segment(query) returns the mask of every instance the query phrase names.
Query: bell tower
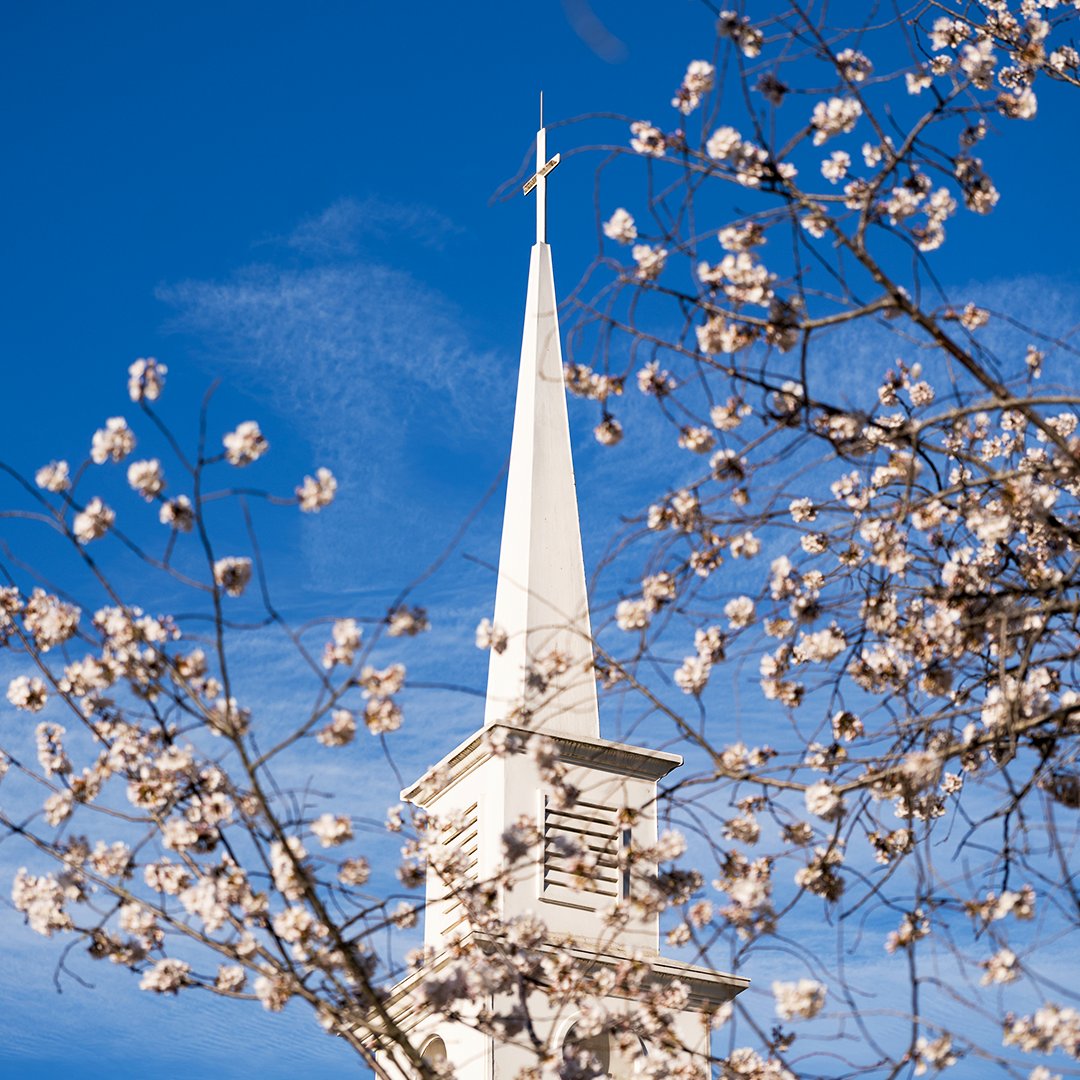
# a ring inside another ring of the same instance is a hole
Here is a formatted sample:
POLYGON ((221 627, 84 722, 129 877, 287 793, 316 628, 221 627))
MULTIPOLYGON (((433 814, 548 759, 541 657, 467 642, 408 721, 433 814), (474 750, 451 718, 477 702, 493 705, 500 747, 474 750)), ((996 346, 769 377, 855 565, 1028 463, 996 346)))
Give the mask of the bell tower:
MULTIPOLYGON (((590 1053, 601 1074, 623 1079, 641 1072, 651 1048, 647 1038, 614 1036, 593 1015, 581 1017, 578 992, 562 995, 540 981, 487 991, 480 980, 467 1008, 456 1002, 454 1020, 433 1010, 434 988, 470 974, 458 970, 469 954, 513 957, 520 944, 506 928, 530 927, 529 950, 550 956, 552 978, 564 977, 569 959, 609 1018, 626 1017, 638 992, 669 986, 680 1003, 670 1036, 691 1060, 708 1054, 710 1015, 748 985, 748 980, 660 957, 657 894, 657 783, 683 761, 678 755, 601 739, 586 587, 571 449, 551 252, 546 240, 546 184, 560 157, 547 158, 542 106, 535 173, 523 190, 536 196, 537 240, 532 248, 495 606, 495 646, 491 650, 484 725, 402 792, 402 798, 429 814, 440 854, 428 869, 424 938, 427 962, 393 989, 385 1008, 428 1061, 464 1080, 513 1080, 522 1070, 536 1067, 541 1046, 553 1061, 567 1048, 590 1053), (526 1027, 499 1037, 483 1019, 525 1009, 526 1027)), ((397 1056, 381 1051, 378 1062, 390 1077, 411 1075, 397 1056)))

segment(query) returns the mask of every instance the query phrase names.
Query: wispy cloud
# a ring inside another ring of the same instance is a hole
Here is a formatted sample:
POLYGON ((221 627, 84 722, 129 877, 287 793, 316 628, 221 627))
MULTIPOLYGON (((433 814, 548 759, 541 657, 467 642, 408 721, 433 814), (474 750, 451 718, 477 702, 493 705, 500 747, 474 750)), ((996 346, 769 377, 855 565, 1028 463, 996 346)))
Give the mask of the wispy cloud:
MULTIPOLYGON (((400 546, 385 543, 387 523, 423 536, 422 523, 436 517, 448 494, 431 480, 431 463, 464 450, 477 438, 488 415, 476 407, 503 379, 510 362, 479 340, 479 331, 441 292, 406 271, 363 256, 295 268, 263 263, 243 267, 225 280, 189 280, 162 286, 157 295, 174 310, 166 327, 194 338, 194 350, 211 367, 243 376, 243 385, 311 445, 319 463, 329 466, 338 478, 344 510, 306 523, 305 538, 309 553, 318 545, 320 558, 309 560, 318 585, 342 586, 342 572, 355 567, 355 552, 364 548, 377 558, 400 553, 400 546)), ((376 213, 362 212, 362 204, 337 204, 297 230, 293 241, 311 251, 350 251, 357 221, 418 232, 435 220, 433 211, 378 204, 376 213)))
POLYGON ((287 247, 312 257, 321 258, 356 255, 378 241, 407 239, 434 250, 442 250, 448 238, 458 236, 464 231, 462 227, 434 208, 420 204, 406 204, 391 202, 376 196, 361 199, 345 198, 337 200, 321 212, 305 219, 287 236, 276 239, 287 247))

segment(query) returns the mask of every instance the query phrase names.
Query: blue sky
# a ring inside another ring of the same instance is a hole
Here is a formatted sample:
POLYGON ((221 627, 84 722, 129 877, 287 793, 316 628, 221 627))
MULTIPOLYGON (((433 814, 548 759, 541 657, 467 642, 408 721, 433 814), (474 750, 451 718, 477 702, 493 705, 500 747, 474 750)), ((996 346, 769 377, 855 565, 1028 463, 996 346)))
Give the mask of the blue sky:
MULTIPOLYGON (((0 454, 27 472, 54 456, 80 457, 94 427, 125 408, 124 371, 135 356, 155 355, 169 364, 168 409, 185 438, 192 436, 198 399, 213 376, 225 380, 213 413, 220 431, 257 416, 273 444, 259 481, 288 490, 316 464, 329 464, 341 483, 341 504, 316 519, 279 514, 266 552, 282 598, 297 615, 374 612, 433 559, 498 474, 507 454, 532 213, 525 199, 490 200, 528 154, 542 86, 550 123, 587 113, 617 112, 673 125, 667 104, 688 61, 712 53, 712 21, 705 5, 687 0, 596 0, 591 6, 610 34, 590 49, 558 0, 521 4, 476 0, 467 4, 236 3, 8 5, 0 54, 4 170, 1 346, 7 416, 0 454)), ((294 1007, 283 1017, 192 996, 180 1004, 138 992, 130 974, 73 958, 72 967, 98 987, 90 992, 69 979, 58 997, 51 982, 60 945, 43 941, 0 910, 0 1072, 18 1077, 316 1077, 346 1075, 352 1060, 294 1007)), ((1004 202, 990 223, 961 219, 936 268, 944 280, 962 286, 991 267, 997 294, 1055 317, 1078 309, 1073 255, 1080 203, 1066 193, 1079 151, 1045 133, 1070 121, 1067 105, 1048 93, 1037 124, 1010 131, 1012 154, 991 162, 1004 202)), ((623 510, 636 508, 667 483, 658 427, 645 418, 618 451, 602 451, 589 436, 595 411, 570 403, 587 558, 593 565, 623 510), (633 454, 637 488, 626 486, 626 455, 633 454)), ((419 597, 438 617, 416 658, 424 678, 483 688, 484 659, 468 644, 468 630, 491 609, 493 576, 457 555, 419 597)), ((565 296, 596 251, 592 156, 570 154, 575 147, 626 139, 622 124, 598 121, 549 133, 549 147, 566 158, 550 183, 549 228, 560 290, 565 296)), ((476 699, 435 691, 415 706, 395 751, 404 773, 415 774, 480 722, 476 699)), ((302 760, 329 789, 363 795, 371 813, 396 799, 396 784, 370 749, 370 759, 302 760)), ((479 517, 461 550, 490 564, 497 556, 501 495, 479 517)), ((282 726, 292 702, 272 646, 250 643, 252 679, 280 690, 282 726)), ((0 845, 3 882, 22 856, 0 845)), ((732 714, 733 727, 761 719, 750 706, 732 714)), ((634 196, 614 191, 604 209, 634 196)))

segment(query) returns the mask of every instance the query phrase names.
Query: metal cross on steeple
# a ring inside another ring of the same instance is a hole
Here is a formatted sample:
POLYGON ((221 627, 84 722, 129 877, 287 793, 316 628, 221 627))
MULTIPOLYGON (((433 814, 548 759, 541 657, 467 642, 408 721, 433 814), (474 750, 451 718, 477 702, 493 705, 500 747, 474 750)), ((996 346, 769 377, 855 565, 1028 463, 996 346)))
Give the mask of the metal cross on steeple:
POLYGON ((536 171, 523 186, 523 194, 526 196, 536 189, 537 230, 536 239, 537 243, 546 243, 546 177, 560 163, 560 155, 556 154, 551 160, 546 160, 546 131, 543 120, 543 92, 540 96, 540 124, 536 139, 536 171))

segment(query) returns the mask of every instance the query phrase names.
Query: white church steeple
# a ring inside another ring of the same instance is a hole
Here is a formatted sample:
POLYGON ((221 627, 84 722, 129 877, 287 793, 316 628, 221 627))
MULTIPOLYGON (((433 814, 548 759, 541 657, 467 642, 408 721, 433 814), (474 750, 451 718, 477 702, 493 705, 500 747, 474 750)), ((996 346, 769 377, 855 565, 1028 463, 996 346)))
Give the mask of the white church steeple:
POLYGON ((495 627, 506 636, 506 649, 491 652, 484 725, 507 721, 550 733, 600 737, 588 606, 566 400, 551 251, 546 241, 547 177, 560 161, 559 154, 547 160, 541 97, 541 123, 536 142, 536 172, 524 186, 524 194, 535 193, 537 240, 532 247, 494 616, 495 627))
MULTIPOLYGON (((580 1018, 573 1005, 560 1004, 558 989, 538 985, 462 1003, 454 1021, 430 1011, 423 988, 469 960, 471 948, 485 955, 503 950, 508 926, 542 923, 539 952, 580 958, 582 978, 592 982, 610 1017, 627 1020, 633 1005, 614 977, 630 957, 648 968, 647 986, 668 987, 677 982, 688 994, 671 1032, 682 1053, 706 1073, 711 1015, 748 985, 748 980, 659 956, 657 783, 683 760, 673 754, 600 738, 590 625, 570 441, 550 247, 546 241, 546 185, 560 157, 547 160, 542 111, 535 173, 523 190, 537 194, 537 241, 532 248, 494 617, 507 646, 491 653, 484 725, 401 793, 403 799, 425 810, 439 840, 427 869, 424 941, 429 961, 394 987, 384 1004, 389 1015, 429 1062, 445 1061, 459 1080, 511 1080, 536 1063, 538 1046, 554 1055, 586 1045, 612 1080, 635 1080, 651 1051, 646 1041, 631 1055, 606 1029, 582 1042, 575 1027, 580 1018), (489 1017, 512 1013, 524 1003, 529 1011, 529 1041, 492 1035, 489 1017), (524 822, 533 830, 529 857, 508 862, 503 837, 520 833, 524 822), (561 774, 560 789, 549 784, 552 758, 561 774)), ((384 1076, 406 1079, 411 1072, 384 1046, 376 1055, 384 1076)))

